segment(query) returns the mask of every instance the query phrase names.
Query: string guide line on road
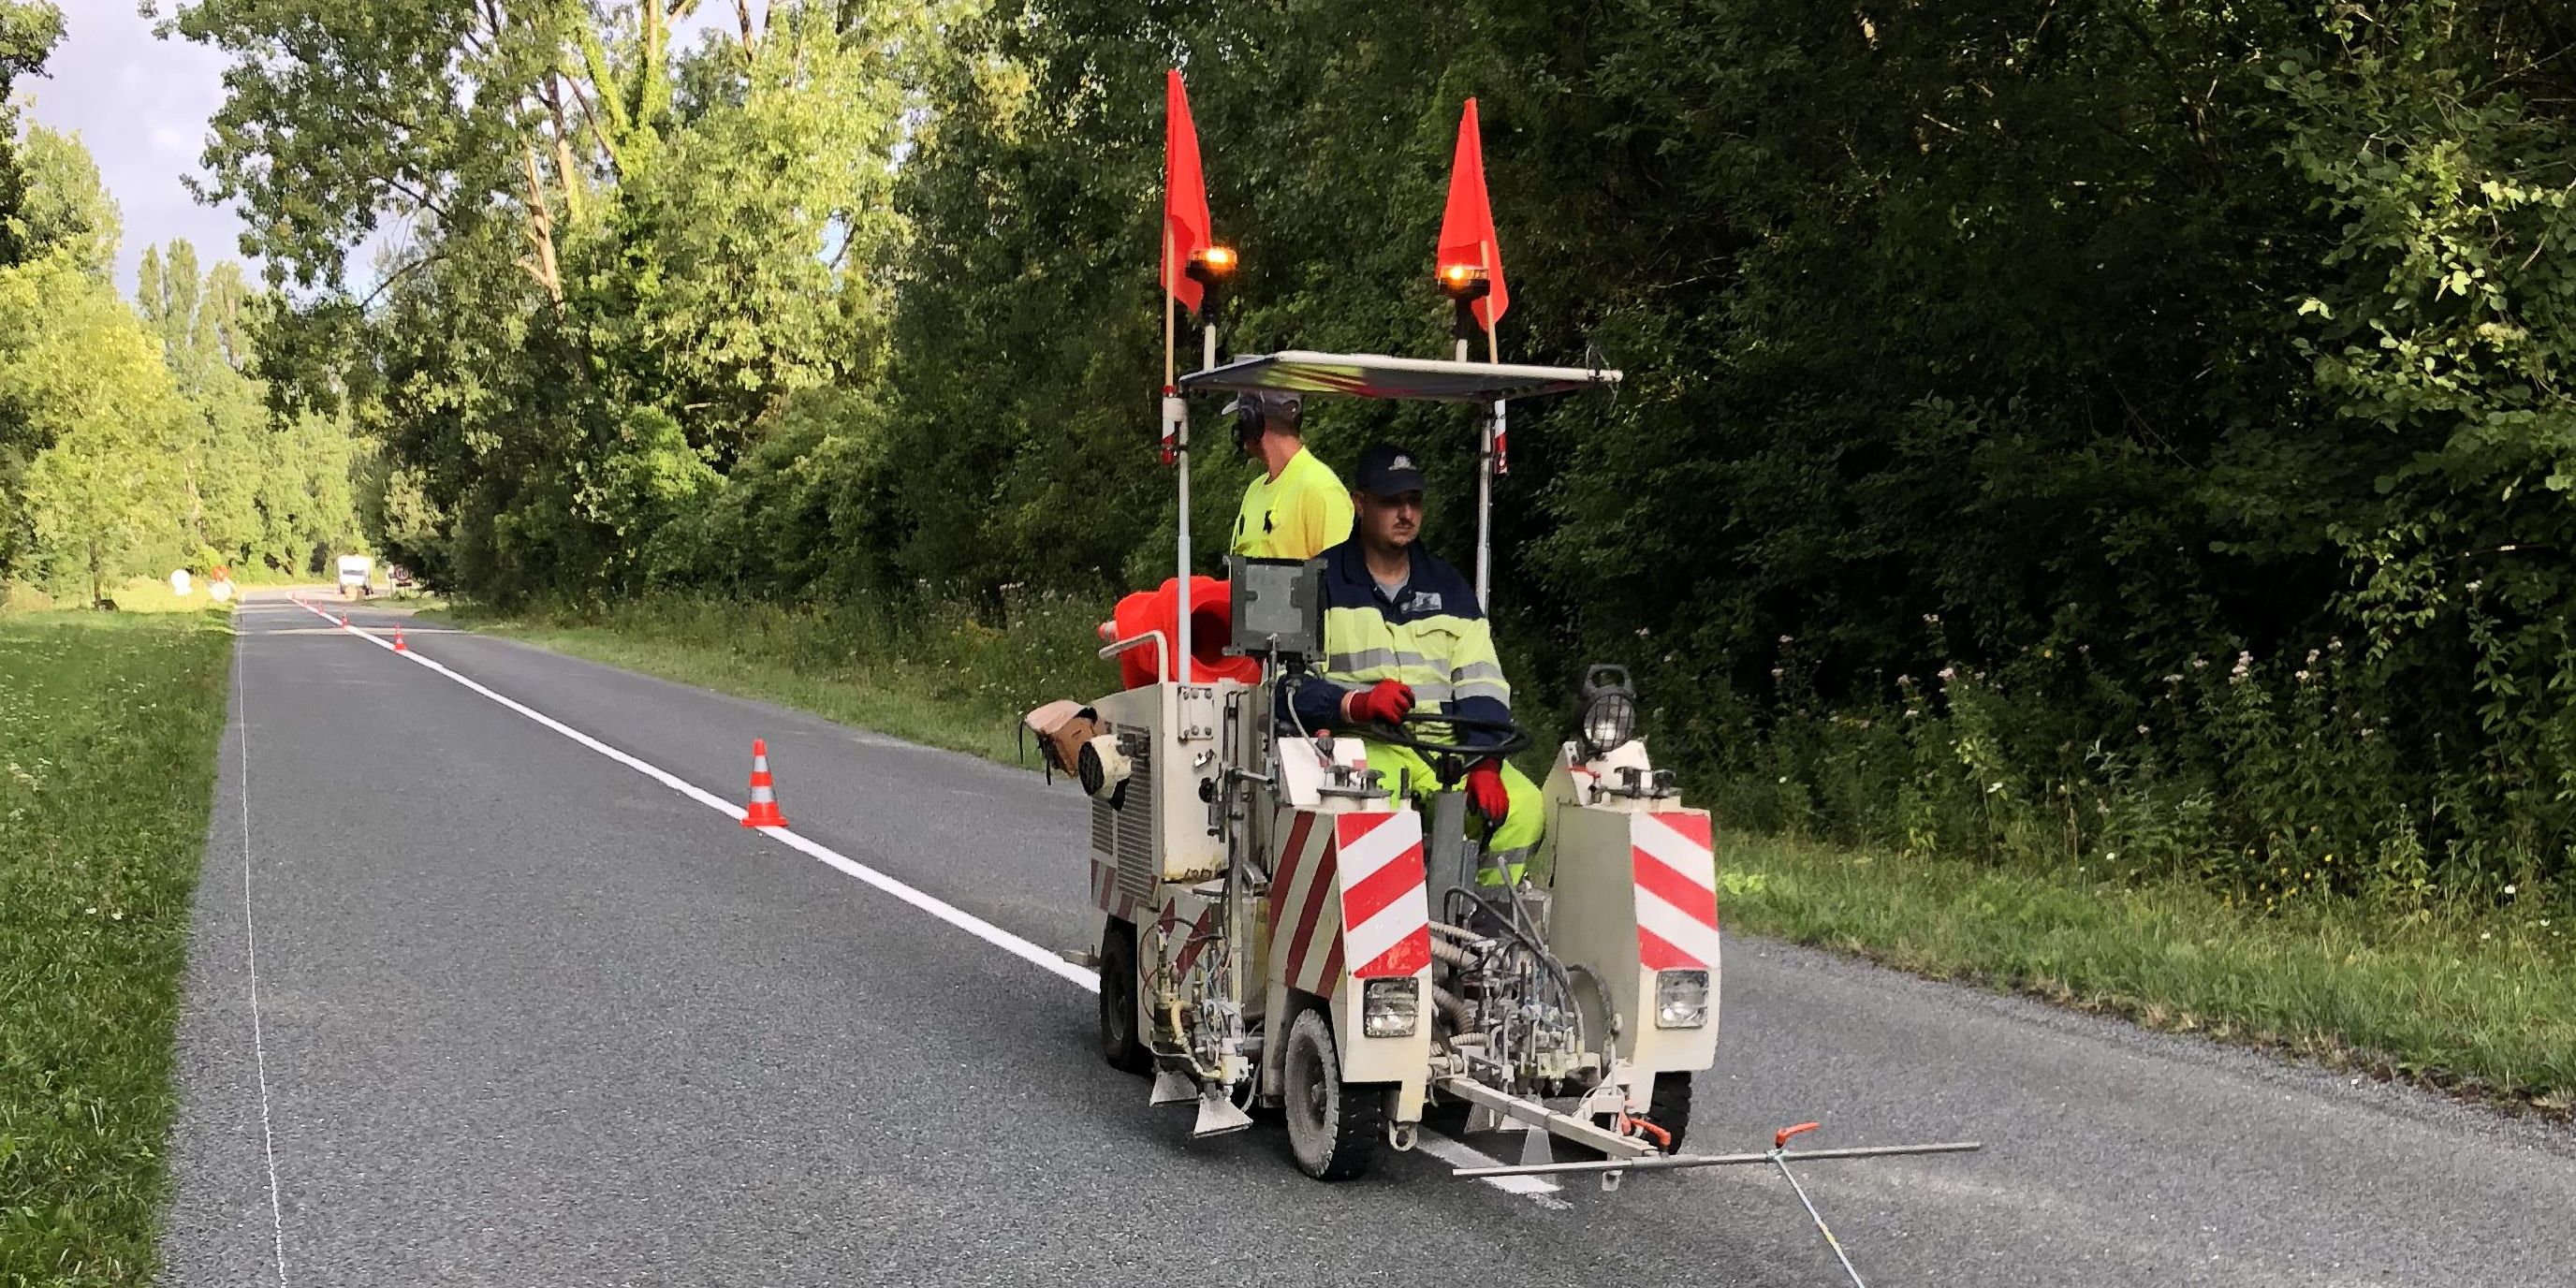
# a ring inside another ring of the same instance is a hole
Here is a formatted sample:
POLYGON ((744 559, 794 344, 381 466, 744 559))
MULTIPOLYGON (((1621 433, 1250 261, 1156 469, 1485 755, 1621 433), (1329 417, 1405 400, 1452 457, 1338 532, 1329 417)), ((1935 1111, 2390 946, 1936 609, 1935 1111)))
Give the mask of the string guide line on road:
POLYGON ((284 1246, 282 1206, 275 1148, 261 1009, 252 903, 252 841, 247 674, 240 649, 235 648, 235 690, 240 743, 242 834, 242 882, 245 955, 264 1155, 272 1213, 274 1255, 280 1288, 287 1288, 288 1281, 284 1246))

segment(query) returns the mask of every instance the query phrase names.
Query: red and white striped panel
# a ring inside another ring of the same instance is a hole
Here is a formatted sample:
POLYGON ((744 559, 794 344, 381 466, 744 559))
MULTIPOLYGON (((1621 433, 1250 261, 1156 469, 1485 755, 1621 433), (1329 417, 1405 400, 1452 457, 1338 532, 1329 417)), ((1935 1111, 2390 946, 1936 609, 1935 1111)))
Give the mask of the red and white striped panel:
POLYGON ((1631 831, 1640 964, 1648 969, 1714 968, 1719 960, 1719 925, 1709 816, 1703 811, 1689 810, 1634 815, 1631 831))
POLYGON ((1346 972, 1357 978, 1412 975, 1429 964, 1428 907, 1418 814, 1403 812, 1327 815, 1299 811, 1288 825, 1270 889, 1274 956, 1290 986, 1329 996, 1346 972))
POLYGON ((1419 815, 1409 810, 1380 814, 1347 814, 1336 817, 1337 874, 1341 888, 1344 960, 1355 964, 1350 972, 1357 979, 1413 975, 1428 966, 1430 959, 1427 893, 1419 815))
POLYGON ((1134 924, 1137 920, 1138 910, 1134 900, 1121 891, 1115 868, 1094 857, 1091 861, 1091 894, 1096 908, 1110 915, 1134 924))
MULTIPOLYGON (((1188 975, 1203 952, 1213 942, 1213 932, 1220 909, 1220 904, 1210 902, 1199 912, 1182 941, 1182 946, 1175 961, 1175 974, 1184 977, 1188 975)), ((1167 904, 1163 912, 1164 928, 1167 933, 1177 924, 1174 905, 1167 904)))

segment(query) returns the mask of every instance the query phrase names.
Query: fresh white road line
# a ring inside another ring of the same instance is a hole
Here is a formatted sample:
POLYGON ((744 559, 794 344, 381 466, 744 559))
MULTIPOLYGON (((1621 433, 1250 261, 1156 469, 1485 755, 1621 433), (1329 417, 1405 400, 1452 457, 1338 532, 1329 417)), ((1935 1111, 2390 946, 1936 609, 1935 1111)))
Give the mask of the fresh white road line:
MULTIPOLYGON (((761 827, 753 830, 876 888, 1086 990, 1098 993, 1097 972, 1074 964, 1047 949, 785 827, 761 827)), ((738 821, 746 815, 746 809, 565 724, 408 648, 396 653, 390 640, 371 630, 345 623, 298 597, 292 601, 345 632, 436 673, 563 736, 738 821)), ((1418 1135, 1421 1151, 1459 1167, 1500 1166, 1502 1161, 1455 1140, 1425 1130, 1418 1135)), ((1561 1187, 1538 1176, 1477 1178, 1490 1186, 1557 1209, 1568 1205, 1551 1197, 1561 1187)))
POLYGON ((252 834, 250 801, 249 726, 245 668, 239 647, 235 648, 235 692, 240 724, 241 803, 243 828, 242 884, 246 966, 264 1153, 272 1211, 274 1254, 280 1288, 287 1288, 287 1272, 283 1244, 282 1206, 272 1123, 270 1090, 266 1069, 252 908, 252 834))

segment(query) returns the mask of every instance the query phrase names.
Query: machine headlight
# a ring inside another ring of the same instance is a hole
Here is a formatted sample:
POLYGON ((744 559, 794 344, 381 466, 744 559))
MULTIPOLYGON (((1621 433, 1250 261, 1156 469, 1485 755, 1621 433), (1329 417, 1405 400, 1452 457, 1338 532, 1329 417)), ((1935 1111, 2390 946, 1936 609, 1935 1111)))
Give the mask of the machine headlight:
POLYGON ((1710 973, 1704 969, 1669 969, 1656 972, 1656 1027, 1667 1029, 1691 1029, 1704 1027, 1707 1023, 1710 973))
POLYGON ((1412 1035, 1418 1026, 1420 1003, 1419 979, 1412 977, 1372 979, 1364 982, 1362 1032, 1369 1037, 1400 1037, 1412 1035))
POLYGON ((1577 725, 1585 759, 1597 759, 1636 737, 1637 705, 1627 672, 1623 667, 1603 665, 1588 668, 1581 690, 1582 706, 1577 725))

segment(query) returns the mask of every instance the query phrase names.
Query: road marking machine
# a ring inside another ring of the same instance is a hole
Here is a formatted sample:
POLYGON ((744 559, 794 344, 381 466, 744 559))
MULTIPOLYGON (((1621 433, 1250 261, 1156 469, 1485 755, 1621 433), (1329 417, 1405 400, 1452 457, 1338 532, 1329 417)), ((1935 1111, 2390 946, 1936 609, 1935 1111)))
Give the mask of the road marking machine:
MULTIPOLYGON (((1689 806, 1639 736, 1637 697, 1620 667, 1589 669, 1574 737, 1554 749, 1543 786, 1544 834, 1518 874, 1471 836, 1459 782, 1468 759, 1525 752, 1531 738, 1511 721, 1473 719, 1426 700, 1398 727, 1300 728, 1282 692, 1311 681, 1326 659, 1321 563, 1232 558, 1222 609, 1200 599, 1190 572, 1187 395, 1273 391, 1464 404, 1481 413, 1477 587, 1484 594, 1495 448, 1511 400, 1616 387, 1619 371, 1467 361, 1478 274, 1451 266, 1440 277, 1458 311, 1458 355, 1449 361, 1291 350, 1219 362, 1210 306, 1203 367, 1166 384, 1163 448, 1179 466, 1178 571, 1166 627, 1111 638, 1100 655, 1150 660, 1149 680, 1086 704, 1059 702, 1029 714, 1049 760, 1088 793, 1090 887, 1099 912, 1099 1047, 1113 1066, 1152 1077, 1151 1104, 1193 1104, 1198 1136, 1245 1129, 1259 1110, 1279 1112, 1296 1166, 1322 1181, 1362 1176, 1385 1150, 1411 1150, 1429 1110, 1463 1109, 1467 1133, 1516 1127, 1526 1143, 1520 1164, 1457 1170, 1457 1176, 1596 1174, 1610 1190, 1629 1172, 1772 1163, 1797 1186, 1791 1162, 1976 1150, 1975 1142, 1793 1151, 1785 1128, 1766 1153, 1690 1155, 1693 1074, 1713 1066, 1719 1029, 1721 939, 1709 812, 1689 806), (1369 763, 1367 744, 1411 749, 1440 782, 1397 781, 1369 763), (1555 1162, 1551 1140, 1595 1157, 1555 1162)), ((1213 294, 1222 251, 1189 269, 1213 294)), ((1839 1258, 1841 1249, 1810 1202, 1806 1208, 1839 1258)))

